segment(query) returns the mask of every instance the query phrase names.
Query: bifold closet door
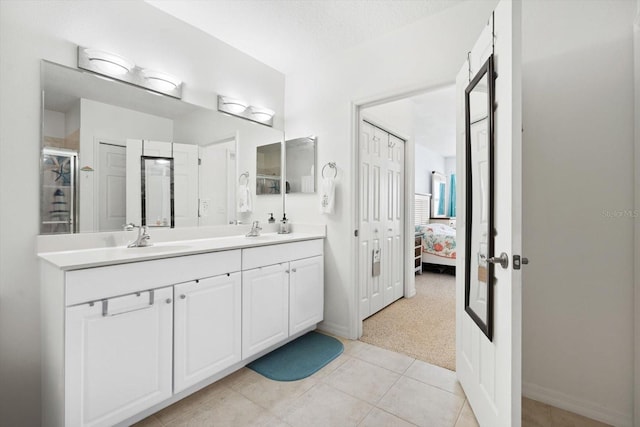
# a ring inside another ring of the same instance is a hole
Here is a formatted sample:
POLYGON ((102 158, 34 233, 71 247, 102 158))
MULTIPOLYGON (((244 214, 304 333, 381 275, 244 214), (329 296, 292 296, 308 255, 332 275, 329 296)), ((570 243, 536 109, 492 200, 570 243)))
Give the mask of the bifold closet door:
POLYGON ((360 152, 359 255, 360 318, 364 319, 402 296, 403 292, 403 217, 404 141, 366 122, 362 121, 360 129, 359 148, 360 152), (374 267, 379 258, 379 271, 374 267))

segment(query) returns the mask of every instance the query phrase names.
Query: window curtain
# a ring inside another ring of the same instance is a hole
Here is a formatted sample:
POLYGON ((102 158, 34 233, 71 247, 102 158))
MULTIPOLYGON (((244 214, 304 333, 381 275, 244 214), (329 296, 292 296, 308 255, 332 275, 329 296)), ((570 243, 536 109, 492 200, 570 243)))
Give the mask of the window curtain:
POLYGON ((456 217, 456 175, 451 173, 450 178, 450 184, 449 191, 450 189, 449 206, 449 217, 456 217))

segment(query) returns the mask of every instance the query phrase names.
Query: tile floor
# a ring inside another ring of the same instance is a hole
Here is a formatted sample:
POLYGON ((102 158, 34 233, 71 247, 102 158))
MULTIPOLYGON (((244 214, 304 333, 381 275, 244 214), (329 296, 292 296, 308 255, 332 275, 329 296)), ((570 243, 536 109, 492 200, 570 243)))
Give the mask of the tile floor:
POLYGON ((311 377, 296 382, 278 382, 270 380, 248 369, 244 368, 136 424, 140 427, 183 426, 228 426, 233 427, 256 426, 273 427, 350 426, 383 427, 424 426, 469 427, 478 425, 453 372, 403 355, 358 341, 342 340, 345 347, 344 353, 311 377))
MULTIPOLYGON (((274 427, 330 427, 334 426, 393 427, 427 426, 432 427, 477 427, 478 423, 453 372, 407 356, 361 342, 341 339, 345 347, 344 353, 311 377, 296 382, 279 382, 270 380, 249 369, 244 368, 141 421, 136 427, 216 426, 242 427, 249 426, 274 427)), ((522 427, 605 427, 602 423, 529 399, 523 399, 522 414, 522 427)))

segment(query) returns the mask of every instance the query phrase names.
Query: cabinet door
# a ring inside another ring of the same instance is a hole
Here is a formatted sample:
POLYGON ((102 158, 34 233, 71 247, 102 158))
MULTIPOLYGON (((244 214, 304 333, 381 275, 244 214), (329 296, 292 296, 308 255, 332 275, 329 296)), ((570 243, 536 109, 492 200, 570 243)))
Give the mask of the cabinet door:
POLYGON ((241 360, 241 273, 237 272, 229 275, 224 275, 181 284, 174 287, 175 302, 174 357, 174 391, 179 392, 217 373, 241 360))
POLYGON ((172 396, 172 325, 173 315, 172 288, 165 288, 156 290, 72 307, 66 308, 66 329, 65 390, 67 398, 65 410, 65 424, 76 426, 111 426, 172 396))
POLYGON ((317 256, 315 257, 290 262, 290 281, 289 285, 290 305, 289 326, 290 324, 290 336, 323 320, 324 296, 323 263, 323 256, 317 256))
POLYGON ((246 358, 271 346, 288 337, 288 310, 289 300, 288 281, 286 263, 242 271, 242 357, 246 358))

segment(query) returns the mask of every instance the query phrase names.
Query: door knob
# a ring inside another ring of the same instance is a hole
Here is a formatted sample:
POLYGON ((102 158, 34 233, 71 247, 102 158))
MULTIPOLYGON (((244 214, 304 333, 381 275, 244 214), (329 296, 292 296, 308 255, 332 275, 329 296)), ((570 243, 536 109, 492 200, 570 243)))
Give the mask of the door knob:
POLYGON ((507 254, 503 252, 502 252, 499 257, 490 257, 487 261, 493 264, 497 264, 501 265, 502 268, 507 269, 509 264, 509 258, 507 254))

